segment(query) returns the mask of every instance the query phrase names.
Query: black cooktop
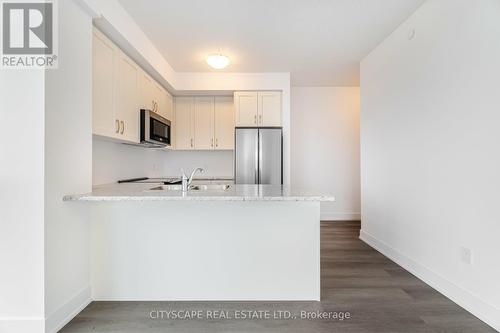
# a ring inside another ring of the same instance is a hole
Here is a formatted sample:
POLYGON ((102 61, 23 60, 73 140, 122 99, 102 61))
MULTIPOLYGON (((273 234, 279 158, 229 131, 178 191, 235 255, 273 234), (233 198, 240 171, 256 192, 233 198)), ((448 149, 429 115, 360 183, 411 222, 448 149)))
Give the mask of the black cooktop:
POLYGON ((129 179, 119 180, 118 183, 163 183, 164 185, 181 184, 182 182, 180 178, 155 178, 141 177, 139 178, 133 178, 129 179))

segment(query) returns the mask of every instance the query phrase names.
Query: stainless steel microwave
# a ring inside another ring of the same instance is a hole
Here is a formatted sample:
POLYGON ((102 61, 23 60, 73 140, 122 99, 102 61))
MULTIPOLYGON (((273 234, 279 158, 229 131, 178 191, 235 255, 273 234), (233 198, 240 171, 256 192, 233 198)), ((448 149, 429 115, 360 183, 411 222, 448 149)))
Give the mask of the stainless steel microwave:
POLYGON ((154 148, 158 148, 172 145, 171 144, 171 122, 167 119, 150 110, 142 109, 140 111, 140 138, 141 144, 150 147, 154 148))

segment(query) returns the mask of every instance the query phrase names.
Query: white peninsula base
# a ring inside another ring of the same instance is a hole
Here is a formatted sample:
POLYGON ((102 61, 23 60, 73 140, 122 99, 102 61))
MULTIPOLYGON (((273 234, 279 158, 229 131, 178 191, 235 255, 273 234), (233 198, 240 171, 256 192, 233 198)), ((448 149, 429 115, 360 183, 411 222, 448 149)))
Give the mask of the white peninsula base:
POLYGON ((320 300, 320 201, 120 201, 99 201, 92 204, 91 269, 92 296, 95 300, 320 300))

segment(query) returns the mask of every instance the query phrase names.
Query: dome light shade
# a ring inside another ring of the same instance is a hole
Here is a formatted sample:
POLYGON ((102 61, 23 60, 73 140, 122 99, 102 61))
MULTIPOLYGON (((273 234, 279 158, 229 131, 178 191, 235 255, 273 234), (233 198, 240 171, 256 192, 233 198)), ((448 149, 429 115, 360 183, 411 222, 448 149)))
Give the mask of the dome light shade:
POLYGON ((217 69, 222 69, 228 66, 230 62, 229 58, 228 57, 221 54, 211 54, 213 55, 209 55, 206 59, 207 64, 211 66, 212 68, 217 69))

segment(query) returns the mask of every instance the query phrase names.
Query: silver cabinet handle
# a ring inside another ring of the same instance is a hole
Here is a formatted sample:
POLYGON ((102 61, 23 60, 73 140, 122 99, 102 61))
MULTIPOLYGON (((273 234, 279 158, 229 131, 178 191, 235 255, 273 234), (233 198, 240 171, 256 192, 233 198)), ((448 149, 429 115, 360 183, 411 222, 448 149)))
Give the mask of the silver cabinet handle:
POLYGON ((214 140, 212 137, 211 142, 211 147, 214 147, 214 140))
POLYGON ((216 138, 215 142, 217 143, 215 144, 217 148, 218 146, 218 139, 216 138))
POLYGON ((123 134, 124 132, 125 124, 124 126, 124 121, 121 121, 121 130, 120 134, 123 134))
POLYGON ((115 133, 119 133, 120 129, 120 123, 118 119, 115 119, 115 124, 116 126, 115 133))
POLYGON ((152 100, 152 111, 156 112, 155 111, 155 102, 156 101, 152 100))
POLYGON ((257 124, 257 115, 254 115, 254 124, 257 124))
POLYGON ((193 147, 193 138, 191 138, 190 143, 191 147, 193 147))
POLYGON ((262 124, 262 115, 259 115, 259 123, 262 124))

